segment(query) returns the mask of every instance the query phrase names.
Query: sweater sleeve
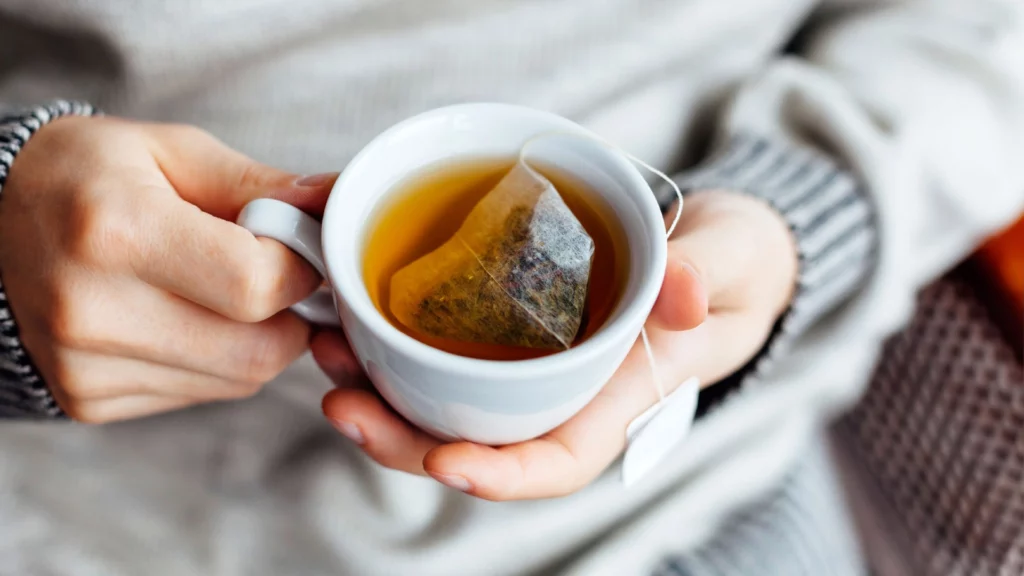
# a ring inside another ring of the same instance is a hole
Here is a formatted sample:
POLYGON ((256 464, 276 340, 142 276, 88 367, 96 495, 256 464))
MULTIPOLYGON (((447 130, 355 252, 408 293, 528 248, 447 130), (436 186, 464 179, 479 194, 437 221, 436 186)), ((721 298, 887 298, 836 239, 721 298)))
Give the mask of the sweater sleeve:
POLYGON ((966 255, 980 240, 1021 213, 1024 198, 1024 3, 1000 0, 950 0, 874 3, 839 0, 822 4, 795 40, 794 49, 739 86, 718 124, 711 155, 702 164, 676 177, 685 191, 714 188, 745 191, 774 206, 790 225, 799 251, 799 282, 794 298, 763 349, 745 368, 701 395, 702 411, 752 384, 795 382, 814 389, 824 412, 841 409, 857 399, 882 341, 909 319, 916 291, 966 255))
MULTIPOLYGON (((701 190, 722 189, 743 192, 758 198, 778 212, 789 225, 798 254, 798 281, 792 300, 773 328, 761 350, 737 372, 702 392, 697 413, 702 414, 736 391, 761 380, 769 373, 774 360, 783 356, 809 326, 848 297, 865 282, 875 263, 878 237, 874 211, 869 195, 857 177, 822 153, 810 148, 794 146, 773 138, 751 133, 732 134, 702 165, 675 178, 685 196, 701 190)), ((659 203, 668 210, 675 195, 663 188, 659 193, 659 203)))
MULTIPOLYGON (((3 271, 0 269, 0 418, 53 418, 62 417, 63 413, 39 374, 21 342, 18 326, 11 309, 2 282, 3 271)), ((60 100, 21 112, 0 116, 0 203, 2 203, 4 186, 19 151, 41 127, 64 115, 91 115, 97 112, 87 103, 60 100)))

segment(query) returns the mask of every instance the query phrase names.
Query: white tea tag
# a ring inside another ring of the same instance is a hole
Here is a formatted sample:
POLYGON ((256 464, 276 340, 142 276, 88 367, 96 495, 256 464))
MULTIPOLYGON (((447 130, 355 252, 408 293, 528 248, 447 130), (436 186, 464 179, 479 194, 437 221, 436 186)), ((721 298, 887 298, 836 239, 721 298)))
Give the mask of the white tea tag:
POLYGON ((636 483, 649 472, 681 441, 687 436, 695 416, 699 391, 699 380, 695 376, 681 383, 677 389, 637 417, 629 424, 626 431, 627 439, 627 446, 622 463, 622 482, 628 488, 636 483))

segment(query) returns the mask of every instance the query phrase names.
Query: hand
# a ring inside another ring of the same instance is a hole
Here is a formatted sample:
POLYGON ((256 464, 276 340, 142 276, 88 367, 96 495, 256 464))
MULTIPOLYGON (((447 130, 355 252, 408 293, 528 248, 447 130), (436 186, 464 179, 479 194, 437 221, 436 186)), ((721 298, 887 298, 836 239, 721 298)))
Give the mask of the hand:
MULTIPOLYGON (((680 224, 669 244, 669 263, 661 292, 646 326, 663 382, 671 391, 690 376, 698 376, 704 384, 712 383, 737 370, 760 349, 778 316, 787 308, 795 282, 797 265, 795 248, 787 226, 773 210, 758 200, 732 192, 710 191, 689 196, 680 224)), ((569 421, 539 439, 497 448, 462 442, 444 444, 410 425, 388 408, 378 396, 366 388, 356 362, 340 334, 329 332, 315 335, 311 348, 319 364, 342 388, 331 391, 323 400, 323 411, 342 433, 358 442, 371 457, 384 466, 417 474, 428 474, 450 486, 493 501, 553 497, 577 491, 598 476, 625 449, 625 429, 631 420, 658 401, 643 345, 638 341, 609 383, 590 404, 569 421)))
POLYGON ((0 271, 24 345, 61 406, 73 419, 94 423, 132 418, 203 402, 251 396, 307 348, 309 326, 283 310, 312 292, 321 280, 305 262, 277 242, 257 238, 232 222, 251 198, 274 196, 315 212, 325 200, 334 176, 326 175, 298 181, 294 175, 263 166, 234 151, 199 129, 183 126, 135 123, 117 119, 68 117, 43 127, 17 156, 0 200, 0 271))

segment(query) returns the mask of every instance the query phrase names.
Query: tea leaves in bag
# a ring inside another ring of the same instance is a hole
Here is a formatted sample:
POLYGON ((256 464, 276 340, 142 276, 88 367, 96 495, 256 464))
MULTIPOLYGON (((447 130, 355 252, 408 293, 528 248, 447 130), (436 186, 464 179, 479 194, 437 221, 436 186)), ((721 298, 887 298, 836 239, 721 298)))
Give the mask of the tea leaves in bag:
POLYGON ((391 280, 390 311, 404 326, 431 336, 469 342, 547 349, 568 349, 579 330, 585 309, 594 243, 548 179, 520 160, 492 190, 474 207, 454 236, 439 248, 395 273, 391 280))

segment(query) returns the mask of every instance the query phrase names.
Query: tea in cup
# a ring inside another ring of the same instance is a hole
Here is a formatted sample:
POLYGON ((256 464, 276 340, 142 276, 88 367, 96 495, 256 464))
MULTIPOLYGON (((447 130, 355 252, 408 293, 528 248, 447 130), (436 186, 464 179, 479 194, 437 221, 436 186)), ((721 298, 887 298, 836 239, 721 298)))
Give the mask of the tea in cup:
POLYGON ((341 324, 357 358, 378 391, 393 408, 412 423, 442 439, 502 445, 538 437, 566 421, 586 405, 612 376, 637 338, 659 292, 666 265, 665 229, 661 212, 649 185, 627 158, 572 121, 547 112, 504 104, 464 104, 433 110, 401 122, 378 136, 351 160, 334 185, 321 223, 286 203, 269 199, 255 200, 245 207, 237 221, 257 235, 277 239, 307 259, 324 275, 330 288, 293 307, 296 313, 318 324, 341 324), (513 168, 525 144, 530 144, 529 165, 550 182, 594 245, 579 329, 559 346, 540 347, 464 341, 435 335, 397 318, 390 304, 391 283, 397 273, 450 241, 482 198, 513 168))

